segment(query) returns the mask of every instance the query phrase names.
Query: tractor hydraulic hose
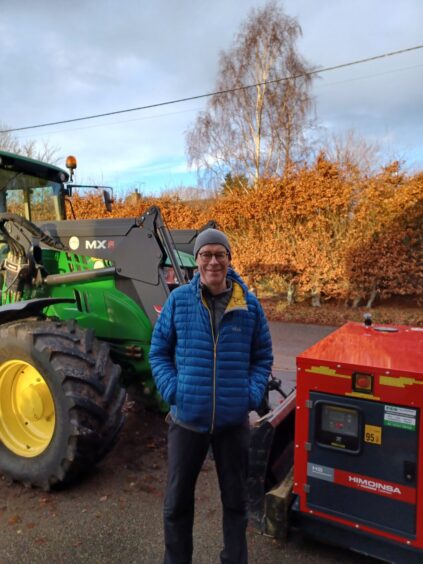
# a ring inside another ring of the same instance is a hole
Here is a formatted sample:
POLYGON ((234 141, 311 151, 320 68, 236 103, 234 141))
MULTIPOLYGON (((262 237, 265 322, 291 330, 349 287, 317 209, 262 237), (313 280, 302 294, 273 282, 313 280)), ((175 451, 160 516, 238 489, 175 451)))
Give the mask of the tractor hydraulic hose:
POLYGON ((84 281, 89 281, 98 279, 103 277, 110 276, 116 276, 116 269, 114 266, 105 268, 83 271, 65 274, 61 274, 49 275, 45 278, 44 283, 50 286, 73 283, 84 281))
POLYGON ((59 250, 63 250, 65 248, 62 242, 53 238, 48 234, 44 232, 35 225, 30 221, 23 217, 13 213, 0 213, 0 222, 4 224, 5 221, 10 221, 19 225, 23 228, 27 230, 32 235, 40 239, 40 242, 48 246, 59 250))
POLYGON ((185 284, 187 281, 181 268, 177 255, 177 251, 175 247, 169 231, 163 220, 161 213, 159 208, 154 206, 148 211, 151 213, 155 213, 156 217, 155 224, 156 222, 156 227, 160 234, 166 251, 173 267, 179 284, 185 284))
POLYGON ((181 284, 185 284, 187 280, 186 280, 182 270, 179 263, 178 257, 176 256, 178 253, 175 249, 173 243, 165 226, 159 226, 159 232, 161 233, 164 244, 170 260, 174 269, 176 277, 180 285, 181 284))
POLYGON ((158 234, 162 246, 173 267, 179 284, 185 284, 187 281, 181 267, 177 256, 178 252, 176 249, 170 233, 165 224, 159 208, 156 206, 152 206, 146 213, 137 220, 138 227, 144 226, 147 219, 151 222, 149 226, 152 231, 151 236, 158 234))

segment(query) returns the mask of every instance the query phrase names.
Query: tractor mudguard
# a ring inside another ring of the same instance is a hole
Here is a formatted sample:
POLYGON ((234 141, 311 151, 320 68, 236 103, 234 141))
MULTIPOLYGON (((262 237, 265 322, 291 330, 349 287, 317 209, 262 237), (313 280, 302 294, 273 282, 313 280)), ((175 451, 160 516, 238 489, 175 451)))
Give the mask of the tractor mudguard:
POLYGON ((0 324, 4 324, 13 321, 41 315, 42 310, 46 307, 60 303, 75 303, 75 299, 71 298, 38 298, 30 300, 22 301, 0 306, 0 324))

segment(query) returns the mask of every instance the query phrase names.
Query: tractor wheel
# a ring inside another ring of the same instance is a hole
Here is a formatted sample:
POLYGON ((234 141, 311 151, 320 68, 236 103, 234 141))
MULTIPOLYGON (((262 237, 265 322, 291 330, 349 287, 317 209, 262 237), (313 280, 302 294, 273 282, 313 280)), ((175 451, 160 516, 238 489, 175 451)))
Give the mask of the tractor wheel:
POLYGON ((119 383, 120 368, 110 360, 108 345, 95 339, 92 331, 79 328, 74 322, 39 320, 25 320, 0 326, 0 473, 14 480, 48 490, 54 485, 72 481, 96 464, 112 447, 123 423, 122 407, 126 394, 119 383))

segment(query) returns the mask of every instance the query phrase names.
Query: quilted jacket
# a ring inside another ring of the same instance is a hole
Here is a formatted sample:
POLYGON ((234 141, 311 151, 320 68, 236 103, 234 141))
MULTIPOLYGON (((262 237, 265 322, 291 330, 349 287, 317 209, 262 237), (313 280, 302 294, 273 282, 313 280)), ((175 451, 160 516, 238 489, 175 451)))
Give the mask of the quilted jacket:
POLYGON ((165 304, 154 329, 150 351, 150 360, 156 385, 162 397, 171 407, 172 418, 181 424, 201 432, 214 432, 223 427, 245 422, 249 411, 258 408, 263 397, 273 361, 271 339, 267 322, 260 304, 255 296, 249 292, 241 278, 230 268, 227 276, 232 280, 233 288, 232 296, 220 323, 218 333, 213 334, 210 312, 202 295, 198 272, 189 284, 179 287, 172 292, 165 304))

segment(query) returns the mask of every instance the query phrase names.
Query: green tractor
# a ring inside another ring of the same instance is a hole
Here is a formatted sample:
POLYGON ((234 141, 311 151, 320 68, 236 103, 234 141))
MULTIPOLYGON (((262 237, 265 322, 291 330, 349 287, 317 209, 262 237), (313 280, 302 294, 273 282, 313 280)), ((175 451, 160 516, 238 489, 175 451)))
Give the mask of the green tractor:
MULTIPOLYGON (((71 201, 72 191, 82 187, 71 183, 76 161, 71 158, 67 163, 71 174, 55 166, 6 152, 0 152, 0 473, 14 480, 46 489, 75 479, 100 460, 112 448, 123 422, 122 409, 126 394, 123 382, 137 380, 150 400, 157 398, 148 361, 148 354, 153 325, 170 291, 177 285, 187 282, 193 275, 195 264, 192 252, 197 230, 167 230, 158 208, 152 208, 141 217, 131 219, 67 220, 67 211, 74 215, 71 201)), ((110 191, 104 189, 105 206, 111 205, 110 191)))

